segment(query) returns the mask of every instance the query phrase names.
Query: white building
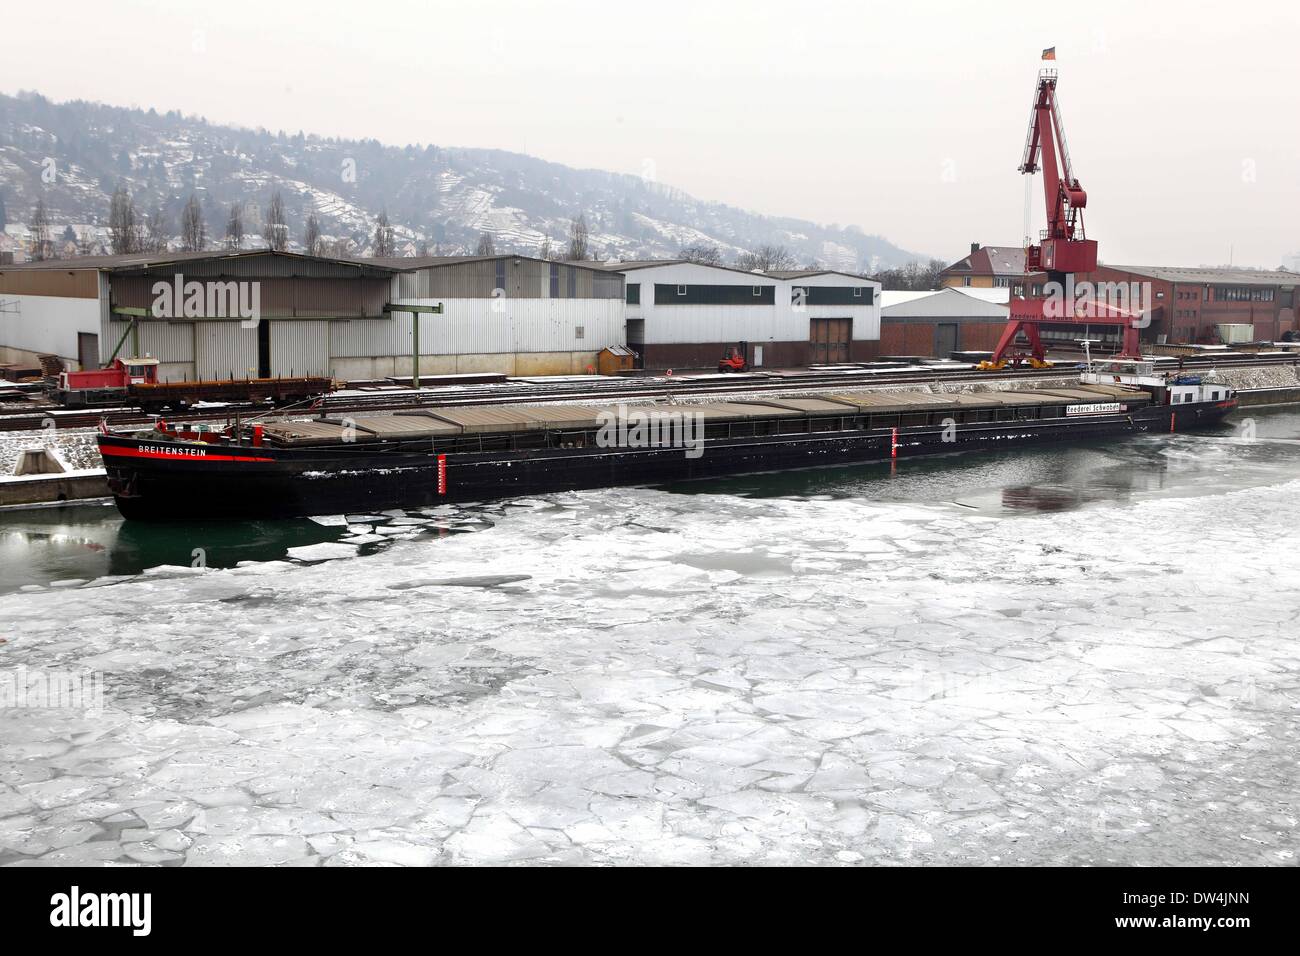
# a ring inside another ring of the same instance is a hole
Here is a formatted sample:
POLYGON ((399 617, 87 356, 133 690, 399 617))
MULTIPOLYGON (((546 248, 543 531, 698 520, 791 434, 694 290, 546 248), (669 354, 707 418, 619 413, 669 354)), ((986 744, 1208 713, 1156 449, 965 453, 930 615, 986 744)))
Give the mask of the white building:
POLYGON ((286 375, 330 375, 342 381, 410 375, 413 367, 415 317, 402 306, 420 307, 418 345, 420 374, 498 372, 513 375, 581 374, 596 366, 601 349, 625 343, 623 276, 585 263, 560 263, 515 256, 346 260, 261 250, 92 257, 0 266, 0 361, 34 365, 39 354, 56 354, 70 367, 97 367, 115 354, 144 353, 159 359, 161 380, 219 379, 286 375), (232 287, 257 293, 257 321, 205 308, 155 310, 157 286, 173 284, 232 287))
POLYGON ((804 270, 761 273, 678 260, 607 262, 603 268, 625 274, 627 342, 641 357, 644 368, 712 368, 733 347, 745 342, 749 361, 755 367, 791 367, 872 359, 880 333, 879 282, 829 270, 804 270))

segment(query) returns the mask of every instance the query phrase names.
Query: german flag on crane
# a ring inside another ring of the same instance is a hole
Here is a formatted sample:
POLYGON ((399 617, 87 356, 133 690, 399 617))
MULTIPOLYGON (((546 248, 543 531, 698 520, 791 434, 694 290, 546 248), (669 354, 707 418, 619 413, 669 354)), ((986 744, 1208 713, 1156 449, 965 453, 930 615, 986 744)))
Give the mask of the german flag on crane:
POLYGON ((1056 61, 1056 54, 1055 47, 1050 48, 1047 48, 1042 51, 1042 61, 1056 61))

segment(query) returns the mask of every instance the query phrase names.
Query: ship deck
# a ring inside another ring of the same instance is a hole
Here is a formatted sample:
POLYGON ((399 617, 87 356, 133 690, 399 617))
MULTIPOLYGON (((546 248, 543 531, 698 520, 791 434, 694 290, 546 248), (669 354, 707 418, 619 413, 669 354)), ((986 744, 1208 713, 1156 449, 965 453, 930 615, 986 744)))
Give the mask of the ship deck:
MULTIPOLYGON (((862 415, 903 415, 1124 401, 1130 405, 1144 405, 1152 401, 1149 392, 1117 385, 1091 384, 1074 387, 969 393, 937 394, 913 391, 845 391, 810 397, 805 395, 738 398, 720 402, 641 405, 624 405, 627 412, 691 413, 707 423, 862 415)), ((600 426, 602 418, 620 407, 613 402, 596 405, 505 405, 436 407, 377 416, 348 418, 324 417, 309 421, 274 422, 263 425, 264 437, 271 444, 292 447, 378 441, 390 441, 540 431, 590 430, 600 426)))

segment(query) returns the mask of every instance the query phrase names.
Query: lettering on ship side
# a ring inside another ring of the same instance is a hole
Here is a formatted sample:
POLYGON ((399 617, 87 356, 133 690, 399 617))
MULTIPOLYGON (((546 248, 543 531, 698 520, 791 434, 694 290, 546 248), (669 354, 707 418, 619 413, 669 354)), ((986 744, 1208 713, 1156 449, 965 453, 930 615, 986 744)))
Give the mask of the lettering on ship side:
POLYGON ((199 457, 207 457, 207 450, 195 448, 170 448, 163 446, 148 446, 142 444, 138 446, 137 451, 154 454, 169 455, 199 457))
POLYGON ((137 444, 136 446, 100 445, 100 453, 106 458, 169 459, 202 459, 219 462, 273 462, 274 458, 261 455, 243 455, 222 453, 228 450, 218 445, 215 450, 198 447, 172 447, 137 444))

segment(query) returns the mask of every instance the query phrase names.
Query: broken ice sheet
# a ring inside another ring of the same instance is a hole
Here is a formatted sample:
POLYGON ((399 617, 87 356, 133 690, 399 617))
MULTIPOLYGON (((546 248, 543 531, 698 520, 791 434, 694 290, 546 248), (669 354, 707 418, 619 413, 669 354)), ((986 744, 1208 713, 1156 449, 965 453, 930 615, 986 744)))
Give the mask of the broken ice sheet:
MULTIPOLYGON (((291 551, 291 560, 197 573, 179 568, 91 587, 0 595, 0 615, 20 638, 4 646, 5 666, 103 672, 106 710, 93 722, 73 713, 5 708, 0 715, 0 865, 31 862, 342 865, 520 862, 915 862, 1142 863, 1155 845, 1165 861, 1195 864, 1276 863, 1295 842, 1293 620, 1300 577, 1291 552, 1300 517, 1275 505, 1300 483, 1191 501, 1166 499, 989 524, 953 509, 851 500, 759 500, 619 488, 493 509, 490 533, 399 541, 371 556, 338 541, 291 551), (1108 567, 1105 578, 1044 559, 1062 541, 1108 567), (1267 567, 1272 600, 1253 600, 1249 577, 1267 567), (1178 548, 1137 546, 1130 529, 1178 548), (1141 800, 1140 815, 1115 806, 1141 800)), ((425 524, 385 525, 399 513, 342 518, 389 538, 420 534, 425 524)))

